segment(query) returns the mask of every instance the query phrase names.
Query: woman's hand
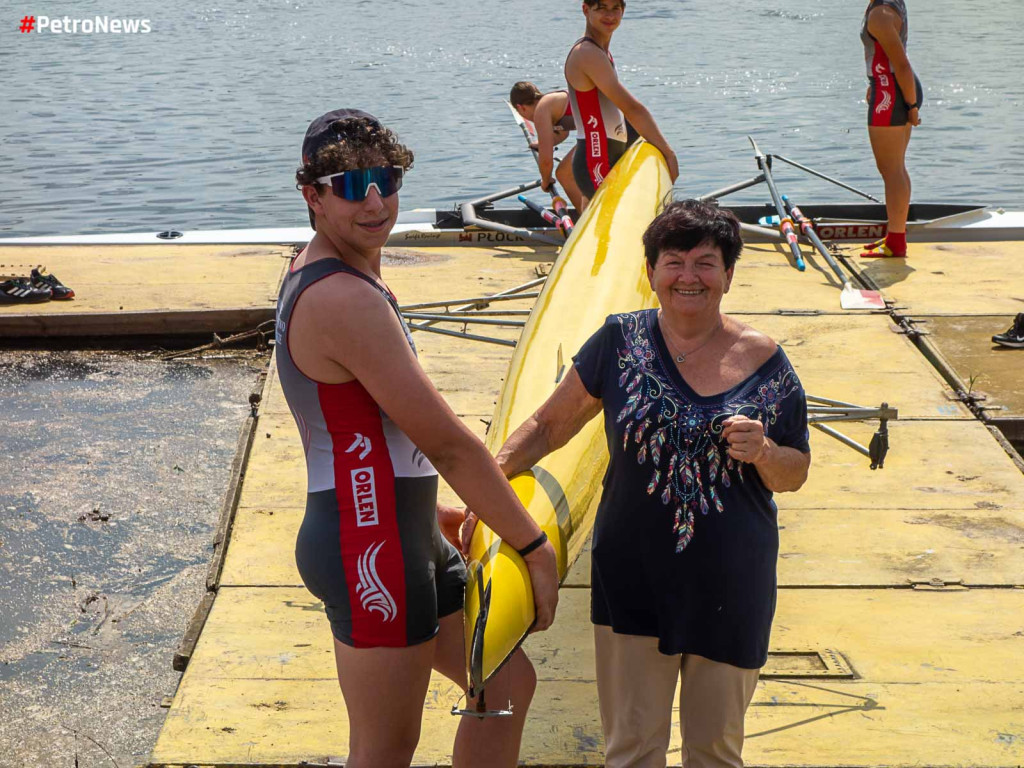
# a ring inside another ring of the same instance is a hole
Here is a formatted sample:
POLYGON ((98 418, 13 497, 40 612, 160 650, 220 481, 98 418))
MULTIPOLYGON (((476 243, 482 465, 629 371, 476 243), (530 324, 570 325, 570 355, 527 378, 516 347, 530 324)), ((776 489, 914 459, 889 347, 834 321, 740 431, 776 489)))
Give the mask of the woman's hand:
POLYGON ((763 459, 771 447, 764 433, 764 425, 759 421, 754 420, 742 415, 735 415, 725 420, 722 436, 729 444, 728 453, 732 458, 748 463, 754 464, 763 459))
POLYGON ((440 530, 445 539, 449 541, 453 546, 461 552, 462 550, 460 536, 460 531, 466 519, 466 511, 450 506, 438 503, 436 506, 436 514, 440 530))
POLYGON ((919 126, 921 123, 919 112, 919 110, 916 106, 915 108, 908 110, 908 122, 913 126, 919 126))

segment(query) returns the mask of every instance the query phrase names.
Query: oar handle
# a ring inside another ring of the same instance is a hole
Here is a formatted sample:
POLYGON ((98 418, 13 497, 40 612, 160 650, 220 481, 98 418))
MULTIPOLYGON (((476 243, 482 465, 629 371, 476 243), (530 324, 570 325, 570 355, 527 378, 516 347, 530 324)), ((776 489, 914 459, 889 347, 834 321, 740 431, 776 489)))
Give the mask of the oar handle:
POLYGON ((783 195, 782 200, 787 211, 792 215, 814 247, 823 257, 836 274, 845 287, 849 283, 849 279, 841 269, 821 240, 817 233, 811 220, 803 214, 801 210, 789 200, 788 196, 783 195))
POLYGON ((537 213, 547 222, 555 226, 559 225, 559 219, 552 213, 542 206, 527 198, 523 195, 518 195, 518 200, 537 213))
POLYGON ((798 239, 791 219, 788 217, 771 173, 770 162, 769 158, 764 155, 752 137, 747 136, 754 150, 758 165, 763 174, 775 207, 780 218, 779 230, 787 241, 798 270, 804 271, 806 266, 799 248, 798 239))

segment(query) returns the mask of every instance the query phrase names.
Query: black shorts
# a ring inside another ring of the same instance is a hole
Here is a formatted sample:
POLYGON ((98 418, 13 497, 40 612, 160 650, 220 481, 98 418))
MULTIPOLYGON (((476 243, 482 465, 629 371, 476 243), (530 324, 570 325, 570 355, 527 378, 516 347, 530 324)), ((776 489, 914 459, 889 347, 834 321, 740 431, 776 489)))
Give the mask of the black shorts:
MULTIPOLYGON (((875 75, 870 80, 870 91, 868 101, 868 125, 875 127, 905 126, 908 122, 908 114, 907 103, 900 88, 892 74, 875 75)), ((923 89, 920 81, 915 74, 918 103, 922 104, 924 100, 923 89)))
POLYGON ((396 525, 346 529, 343 539, 341 518, 350 511, 339 506, 334 488, 308 494, 305 516, 296 541, 296 564, 306 588, 323 602, 335 639, 352 647, 405 647, 424 642, 437 635, 439 619, 463 609, 466 569, 459 551, 440 534, 436 516, 437 476, 395 479, 397 508, 377 510, 382 520, 389 515, 396 525), (398 533, 389 537, 381 532, 387 527, 398 533))
POLYGON ((572 162, 573 176, 583 195, 589 199, 594 197, 597 188, 628 147, 628 143, 606 138, 606 156, 591 152, 590 144, 582 139, 578 139, 572 162))

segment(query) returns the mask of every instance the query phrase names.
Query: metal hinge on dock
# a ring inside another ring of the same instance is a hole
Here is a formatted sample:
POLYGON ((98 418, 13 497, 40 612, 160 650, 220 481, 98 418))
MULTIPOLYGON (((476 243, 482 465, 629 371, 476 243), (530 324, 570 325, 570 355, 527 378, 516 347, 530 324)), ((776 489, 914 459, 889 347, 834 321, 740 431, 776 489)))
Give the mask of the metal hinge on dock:
POLYGON ((897 323, 890 324, 890 330, 894 333, 907 336, 911 339, 915 339, 924 336, 930 335, 930 331, 915 327, 915 323, 924 323, 928 320, 921 320, 905 317, 901 317, 897 323))
POLYGON ((792 679, 855 679, 856 675, 842 653, 830 648, 812 649, 770 650, 765 667, 761 671, 760 678, 777 680, 792 679))
POLYGON ((929 579, 907 579, 913 589, 920 591, 943 591, 947 592, 958 591, 969 591, 968 587, 964 585, 962 579, 946 580, 936 577, 929 579))

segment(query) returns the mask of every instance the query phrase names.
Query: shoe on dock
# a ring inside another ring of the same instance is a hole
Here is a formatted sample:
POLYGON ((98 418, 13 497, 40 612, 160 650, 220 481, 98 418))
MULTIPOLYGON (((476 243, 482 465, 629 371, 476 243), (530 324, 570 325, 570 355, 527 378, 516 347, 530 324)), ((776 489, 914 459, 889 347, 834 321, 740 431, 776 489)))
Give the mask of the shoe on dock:
POLYGON ((878 243, 874 243, 865 247, 865 250, 861 252, 860 257, 863 258, 906 258, 907 253, 898 254, 892 251, 884 242, 878 243))
POLYGON ((1012 325, 1006 332, 991 336, 993 342, 1000 345, 1012 348, 1024 348, 1024 313, 1018 313, 1012 325))
POLYGON ((49 288, 52 292, 52 299, 57 300, 69 300, 74 298, 75 294, 73 290, 62 284, 58 278, 42 269, 33 268, 31 272, 31 285, 35 288, 40 289, 49 288))
POLYGON ((53 296, 52 288, 37 288, 30 283, 28 278, 13 278, 0 283, 0 304, 41 303, 49 301, 53 296))

